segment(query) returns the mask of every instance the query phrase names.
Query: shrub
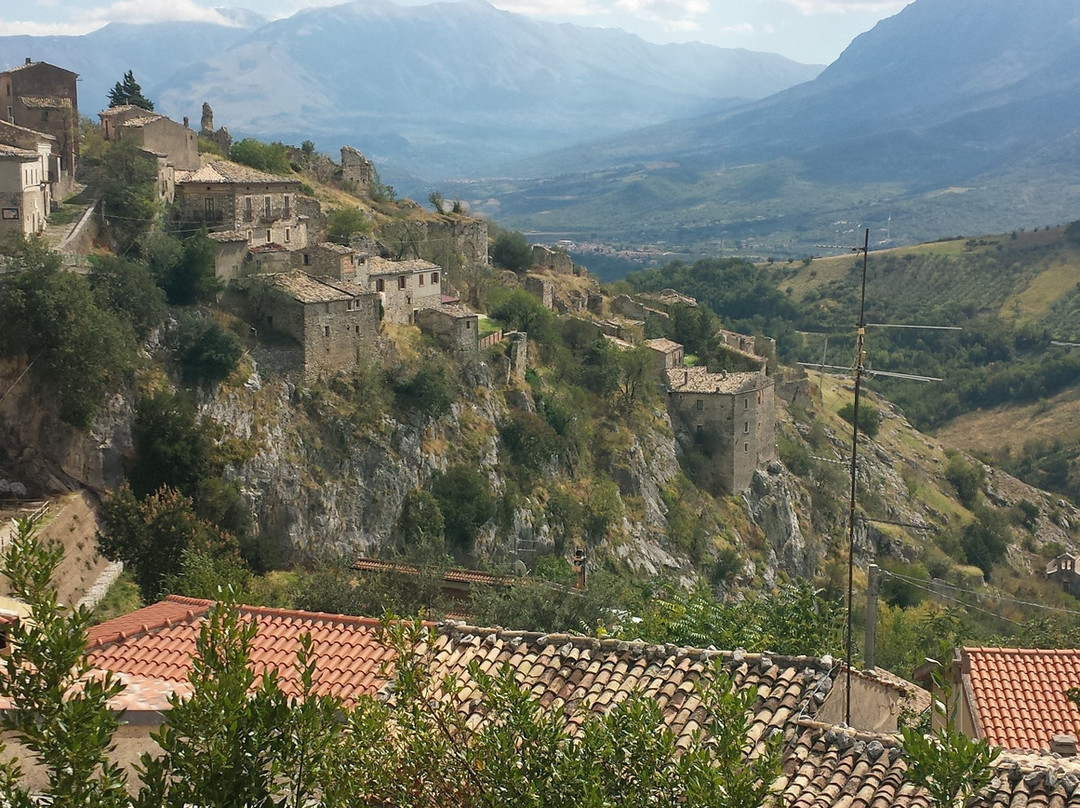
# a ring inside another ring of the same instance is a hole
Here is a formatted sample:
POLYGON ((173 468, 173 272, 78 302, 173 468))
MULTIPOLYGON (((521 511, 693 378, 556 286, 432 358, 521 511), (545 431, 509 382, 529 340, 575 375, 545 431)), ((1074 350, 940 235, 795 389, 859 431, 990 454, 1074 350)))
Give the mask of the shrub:
POLYGON ((451 547, 466 554, 471 554, 479 528, 495 515, 495 504, 487 478, 474 468, 463 466, 452 466, 434 478, 431 491, 444 518, 446 540, 451 547))
POLYGON ((559 450, 559 441, 557 433, 548 422, 533 413, 520 411, 512 413, 506 424, 500 429, 501 438, 514 463, 533 471, 539 471, 552 460, 559 450))
POLYGON ((252 138, 246 138, 232 145, 229 156, 231 160, 249 166, 258 170, 276 174, 287 174, 292 171, 286 147, 278 142, 267 144, 252 138))
MULTIPOLYGON (((877 408, 865 401, 860 401, 858 430, 872 439, 876 438, 880 428, 881 416, 877 408)), ((854 424, 854 403, 846 403, 838 411, 839 416, 850 424, 854 424)))
POLYGON ((449 412, 454 400, 454 388, 446 365, 434 359, 427 361, 412 375, 394 385, 395 398, 400 406, 413 409, 428 416, 436 418, 449 412))
POLYGON ((185 383, 214 382, 224 380, 235 370, 243 351, 240 339, 232 332, 224 329, 211 319, 198 317, 186 312, 181 317, 175 331, 171 336, 174 354, 179 362, 185 383))
POLYGON ((981 467, 967 462, 961 455, 955 454, 949 459, 944 473, 946 478, 955 488, 958 498, 963 505, 969 509, 975 506, 979 490, 984 480, 984 474, 981 467))
POLYGON ((534 262, 532 249, 524 235, 518 231, 502 230, 495 236, 491 250, 491 258, 497 265, 521 274, 531 268, 534 262))

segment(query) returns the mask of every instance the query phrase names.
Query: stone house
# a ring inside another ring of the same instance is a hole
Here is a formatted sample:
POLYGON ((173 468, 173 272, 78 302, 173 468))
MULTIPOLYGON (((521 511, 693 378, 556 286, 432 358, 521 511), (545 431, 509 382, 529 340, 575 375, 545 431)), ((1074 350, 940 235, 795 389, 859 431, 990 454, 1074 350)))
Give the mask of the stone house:
POLYGON ((1070 553, 1063 553, 1047 563, 1045 572, 1047 580, 1057 581, 1066 591, 1075 596, 1080 595, 1080 575, 1076 567, 1077 557, 1070 553))
POLYGON ((712 373, 703 367, 670 368, 665 374, 669 408, 673 420, 680 423, 692 441, 713 444, 712 451, 723 487, 732 494, 748 489, 755 470, 763 467, 776 458, 774 383, 763 371, 748 373, 712 373))
POLYGON ((34 62, 28 57, 23 65, 0 72, 0 118, 14 125, 51 135, 54 139, 57 160, 54 183, 58 184, 56 198, 64 196, 73 188, 77 169, 79 149, 79 117, 77 101, 77 73, 43 62, 34 62))
POLYGON ((46 222, 50 203, 49 184, 47 180, 47 164, 41 152, 0 145, 0 236, 13 232, 29 235, 41 232, 46 222))
POLYGON ((207 233, 208 237, 216 243, 215 258, 215 269, 217 277, 226 284, 244 274, 245 262, 249 259, 247 234, 235 230, 224 230, 207 233))
POLYGON ((179 217, 185 221, 203 224, 211 231, 236 231, 244 234, 249 246, 276 244, 291 252, 307 247, 307 219, 299 214, 296 203, 300 184, 298 180, 266 173, 227 160, 217 160, 208 163, 195 171, 176 171, 176 197, 179 204, 179 217))
POLYGON ((368 255, 351 247, 331 242, 323 242, 316 244, 311 244, 305 249, 297 253, 302 271, 313 276, 341 280, 356 281, 358 274, 363 278, 366 274, 368 255))
POLYGON ((48 134, 0 120, 0 145, 35 152, 41 155, 44 168, 43 175, 47 184, 47 193, 50 203, 45 212, 51 211, 51 206, 67 194, 70 184, 60 171, 60 158, 56 138, 48 134))
POLYGON ((439 346, 445 350, 463 357, 475 359, 479 354, 478 314, 459 304, 447 304, 442 306, 419 309, 415 314, 415 322, 422 332, 431 335, 439 346))
POLYGON ((666 370, 683 367, 684 355, 684 346, 669 339, 663 338, 645 340, 644 344, 653 354, 656 368, 659 376, 663 378, 666 370))
POLYGON ((252 275, 235 282, 232 287, 238 298, 238 303, 254 326, 289 336, 299 344, 302 354, 302 376, 306 384, 351 368, 364 356, 373 351, 379 327, 378 299, 376 295, 352 283, 324 278, 316 278, 297 271, 266 275, 252 275))
POLYGON ((132 105, 122 105, 99 112, 104 140, 113 142, 123 138, 133 138, 144 151, 163 156, 176 171, 194 171, 200 167, 196 133, 187 124, 187 119, 182 125, 163 115, 132 105))
POLYGON ((442 272, 439 266, 423 259, 414 259, 403 261, 394 261, 372 256, 365 261, 362 270, 357 273, 357 283, 378 294, 386 320, 391 323, 408 324, 413 323, 415 313, 421 309, 439 307, 442 302, 441 280, 442 272))

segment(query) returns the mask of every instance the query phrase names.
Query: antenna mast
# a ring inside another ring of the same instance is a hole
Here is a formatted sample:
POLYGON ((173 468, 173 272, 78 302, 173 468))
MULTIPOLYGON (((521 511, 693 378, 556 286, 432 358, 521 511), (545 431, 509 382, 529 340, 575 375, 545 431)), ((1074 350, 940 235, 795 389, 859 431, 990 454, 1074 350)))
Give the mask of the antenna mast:
POLYGON ((859 411, 861 384, 864 360, 865 316, 865 299, 869 238, 869 228, 865 228, 859 316, 857 327, 853 416, 853 433, 850 470, 850 486, 848 540, 848 571, 846 633, 846 649, 845 723, 851 727, 851 703, 853 648, 853 582, 855 539, 856 493, 857 471, 857 452, 859 429, 859 411))

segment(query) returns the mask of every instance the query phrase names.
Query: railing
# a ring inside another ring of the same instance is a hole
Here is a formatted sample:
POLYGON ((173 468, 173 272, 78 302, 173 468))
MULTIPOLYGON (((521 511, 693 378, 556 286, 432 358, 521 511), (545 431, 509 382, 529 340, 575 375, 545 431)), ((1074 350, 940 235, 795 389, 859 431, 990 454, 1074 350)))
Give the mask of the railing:
POLYGON ((504 333, 501 329, 484 337, 479 340, 479 348, 484 349, 493 346, 502 341, 504 337, 504 333))

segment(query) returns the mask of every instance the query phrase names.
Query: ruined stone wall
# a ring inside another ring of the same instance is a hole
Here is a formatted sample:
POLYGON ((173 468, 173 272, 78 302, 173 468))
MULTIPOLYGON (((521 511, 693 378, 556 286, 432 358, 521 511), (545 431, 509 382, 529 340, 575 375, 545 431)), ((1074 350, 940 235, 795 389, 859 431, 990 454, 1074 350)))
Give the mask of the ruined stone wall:
MULTIPOLYGON (((468 217, 449 216, 424 222, 424 241, 431 248, 424 250, 425 255, 429 255, 435 263, 441 263, 437 259, 448 249, 461 256, 465 264, 488 265, 488 228, 486 220, 468 217)), ((443 263, 448 264, 444 259, 443 263)))
POLYGON ((416 325, 425 333, 430 334, 441 348, 463 357, 474 358, 479 355, 478 319, 476 315, 455 314, 444 309, 426 308, 417 311, 415 317, 416 325))
POLYGON ((346 145, 341 148, 341 174, 343 182, 355 183, 358 190, 365 193, 369 192, 375 181, 376 173, 373 163, 353 147, 346 145))
POLYGON ((233 138, 225 126, 215 130, 214 123, 213 111, 209 103, 204 102, 202 106, 201 126, 198 136, 217 146, 226 156, 232 147, 233 138))
POLYGON ((525 276, 523 280, 523 289, 539 298, 543 306, 549 310, 554 308, 554 285, 551 280, 540 276, 530 274, 525 276))
POLYGON ((543 245, 532 245, 534 264, 534 268, 549 271, 558 274, 574 274, 574 266, 573 261, 569 254, 564 251, 547 247, 543 245))

